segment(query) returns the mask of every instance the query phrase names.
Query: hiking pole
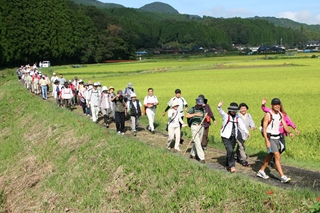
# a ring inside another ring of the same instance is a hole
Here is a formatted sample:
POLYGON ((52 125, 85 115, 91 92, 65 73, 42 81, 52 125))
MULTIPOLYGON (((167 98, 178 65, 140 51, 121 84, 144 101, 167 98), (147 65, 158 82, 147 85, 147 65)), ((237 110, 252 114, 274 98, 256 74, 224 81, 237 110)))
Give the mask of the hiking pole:
POLYGON ((195 137, 198 133, 202 127, 202 125, 204 121, 205 120, 208 113, 207 112, 199 125, 200 127, 198 131, 196 133, 192 138, 188 144, 186 149, 184 153, 184 155, 185 155, 191 143, 194 139, 195 137))

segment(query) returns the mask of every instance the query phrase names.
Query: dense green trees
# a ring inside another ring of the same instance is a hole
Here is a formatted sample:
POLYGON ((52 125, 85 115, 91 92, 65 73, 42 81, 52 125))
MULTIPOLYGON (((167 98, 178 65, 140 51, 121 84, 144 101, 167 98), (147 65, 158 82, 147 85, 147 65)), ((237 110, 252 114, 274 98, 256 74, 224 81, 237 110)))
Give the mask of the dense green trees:
POLYGON ((281 39, 283 44, 289 47, 301 45, 309 39, 303 31, 280 27, 266 21, 258 19, 245 19, 237 18, 227 19, 207 17, 200 18, 195 16, 154 13, 125 8, 115 8, 99 9, 93 6, 80 5, 68 0, 0 0, 0 65, 4 66, 31 63, 49 59, 53 64, 76 63, 91 63, 100 62, 110 59, 126 59, 133 58, 136 49, 148 49, 168 47, 189 48, 197 47, 229 49, 235 44, 245 46, 250 45, 254 46, 279 44, 281 39))

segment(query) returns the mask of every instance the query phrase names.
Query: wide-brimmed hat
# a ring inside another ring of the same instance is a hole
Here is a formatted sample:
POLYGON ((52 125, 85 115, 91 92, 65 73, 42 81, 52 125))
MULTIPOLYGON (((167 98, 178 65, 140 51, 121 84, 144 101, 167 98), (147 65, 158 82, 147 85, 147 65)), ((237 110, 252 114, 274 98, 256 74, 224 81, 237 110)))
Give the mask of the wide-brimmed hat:
POLYGON ((96 82, 98 86, 101 86, 101 83, 100 82, 96 82))
POLYGON ((73 78, 76 80, 78 80, 78 77, 76 76, 73 78))
POLYGON ((199 98, 199 96, 196 100, 196 104, 199 105, 204 105, 204 99, 203 98, 199 98))
POLYGON ((92 81, 88 81, 88 85, 92 85, 92 81))
POLYGON ((201 94, 197 97, 202 98, 203 98, 205 104, 206 104, 208 100, 206 99, 204 95, 201 94))
POLYGON ((274 98, 273 100, 272 98, 271 105, 276 105, 281 104, 281 103, 280 99, 276 98, 274 98))
POLYGON ((179 106, 180 105, 178 101, 176 100, 175 99, 172 103, 172 107, 177 106, 179 106))
POLYGON ((108 91, 108 90, 107 86, 103 86, 101 89, 102 93, 104 91, 108 91))
POLYGON ((110 85, 109 90, 112 89, 114 90, 115 89, 112 85, 111 87, 110 85))
POLYGON ((68 83, 72 83, 72 80, 68 80, 68 83))
POLYGON ((239 107, 237 103, 233 102, 229 104, 231 105, 226 109, 229 111, 237 112, 239 109, 239 107))
POLYGON ((77 82, 82 83, 83 83, 83 80, 81 79, 77 82))
POLYGON ((239 108, 239 109, 244 106, 247 108, 248 111, 249 108, 246 103, 240 103, 239 108))
POLYGON ((133 86, 133 85, 130 81, 127 86, 127 87, 132 88, 133 86))
POLYGON ((89 86, 89 84, 88 83, 84 83, 84 86, 89 86))
POLYGON ((134 93, 133 92, 130 96, 131 98, 136 97, 136 94, 134 93))
POLYGON ((53 75, 56 75, 56 73, 53 73, 53 75))
POLYGON ((92 85, 94 86, 98 86, 100 85, 96 82, 92 85))

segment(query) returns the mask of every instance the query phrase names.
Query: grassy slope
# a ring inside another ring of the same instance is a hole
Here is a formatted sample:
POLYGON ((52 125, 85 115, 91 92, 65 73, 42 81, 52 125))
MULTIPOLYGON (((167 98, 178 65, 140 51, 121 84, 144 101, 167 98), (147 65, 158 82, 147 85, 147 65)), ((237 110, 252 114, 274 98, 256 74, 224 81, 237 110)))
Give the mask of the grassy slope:
POLYGON ((158 148, 151 147, 131 138, 117 136, 114 132, 106 130, 75 114, 59 108, 32 95, 23 89, 16 80, 6 81, 1 77, 0 100, 1 113, 0 136, 1 145, 0 154, 0 197, 3 202, 0 211, 17 212, 45 212, 49 211, 60 212, 64 211, 79 212, 126 212, 130 211, 143 212, 167 212, 171 211, 194 212, 293 212, 306 212, 310 205, 316 201, 316 194, 307 191, 279 189, 250 180, 242 176, 213 171, 204 166, 187 160, 158 148), (268 195, 268 190, 273 193, 268 195))

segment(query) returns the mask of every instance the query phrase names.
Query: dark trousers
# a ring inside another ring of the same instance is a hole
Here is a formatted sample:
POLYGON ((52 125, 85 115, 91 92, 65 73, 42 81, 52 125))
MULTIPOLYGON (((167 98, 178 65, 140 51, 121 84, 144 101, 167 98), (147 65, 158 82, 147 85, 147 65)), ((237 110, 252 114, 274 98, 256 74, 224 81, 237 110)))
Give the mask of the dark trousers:
POLYGON ((85 112, 87 112, 86 107, 87 107, 85 102, 81 102, 82 109, 84 114, 88 114, 85 112))
POLYGON ((204 127, 204 129, 201 145, 204 147, 206 147, 208 142, 208 137, 209 127, 204 127))
POLYGON ((117 132, 124 132, 125 120, 125 112, 115 112, 115 119, 117 132))
POLYGON ((284 149, 280 151, 280 155, 281 154, 285 151, 286 147, 285 138, 284 134, 280 134, 280 140, 283 145, 284 145, 284 149))
POLYGON ((225 146, 227 152, 226 161, 226 166, 232 168, 230 167, 235 167, 234 151, 235 145, 237 142, 236 143, 236 139, 237 138, 233 137, 228 138, 230 139, 222 137, 222 140, 225 146))
POLYGON ((108 115, 104 115, 104 123, 107 124, 108 124, 109 116, 108 115))

